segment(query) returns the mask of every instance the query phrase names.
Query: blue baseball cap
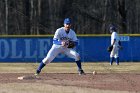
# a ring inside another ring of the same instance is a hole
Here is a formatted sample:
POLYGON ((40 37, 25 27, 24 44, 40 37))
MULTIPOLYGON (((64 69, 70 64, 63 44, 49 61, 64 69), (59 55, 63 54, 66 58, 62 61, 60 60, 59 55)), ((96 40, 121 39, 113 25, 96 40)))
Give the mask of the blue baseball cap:
POLYGON ((64 24, 71 24, 71 22, 70 18, 65 18, 64 20, 64 24))
POLYGON ((117 29, 116 25, 112 24, 111 24, 109 28, 109 30, 116 31, 117 29))

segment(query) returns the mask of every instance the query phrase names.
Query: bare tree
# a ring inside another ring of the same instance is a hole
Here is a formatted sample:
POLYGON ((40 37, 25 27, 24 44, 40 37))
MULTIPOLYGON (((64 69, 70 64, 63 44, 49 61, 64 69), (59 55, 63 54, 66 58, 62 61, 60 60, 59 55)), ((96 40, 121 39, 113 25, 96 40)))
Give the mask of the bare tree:
POLYGON ((115 23, 118 25, 119 33, 124 34, 122 33, 129 34, 138 34, 140 33, 139 29, 140 25, 140 0, 0 0, 0 29, 1 27, 0 34, 3 35, 31 35, 54 34, 55 31, 58 27, 63 26, 63 20, 65 17, 69 17, 73 19, 73 29, 75 29, 76 33, 81 34, 108 34, 108 27, 110 23, 115 23))

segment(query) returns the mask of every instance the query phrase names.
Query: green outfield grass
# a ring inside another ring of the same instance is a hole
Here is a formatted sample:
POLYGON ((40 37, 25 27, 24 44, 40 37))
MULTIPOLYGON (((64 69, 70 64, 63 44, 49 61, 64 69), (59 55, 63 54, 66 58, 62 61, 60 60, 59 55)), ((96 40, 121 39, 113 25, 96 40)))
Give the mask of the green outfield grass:
MULTIPOLYGON (((140 63, 138 62, 124 62, 119 64, 121 65, 115 65, 115 63, 111 66, 110 67, 109 63, 103 62, 92 62, 94 63, 89 62, 87 63, 82 63, 83 67, 83 69, 84 69, 86 73, 92 73, 93 71, 97 71, 99 73, 139 73, 140 71, 140 63)), ((0 63, 0 73, 34 73, 39 64, 40 63, 0 63)), ((77 67, 75 63, 51 63, 47 65, 42 71, 42 73, 77 73, 77 67)))

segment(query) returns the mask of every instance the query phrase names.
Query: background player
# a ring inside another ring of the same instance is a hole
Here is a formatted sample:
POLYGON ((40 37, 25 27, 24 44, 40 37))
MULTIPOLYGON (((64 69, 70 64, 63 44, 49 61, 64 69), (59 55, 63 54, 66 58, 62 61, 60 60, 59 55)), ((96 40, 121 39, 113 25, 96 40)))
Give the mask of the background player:
POLYGON ((116 62, 116 65, 119 65, 119 48, 121 48, 121 47, 118 34, 117 35, 117 30, 116 25, 112 24, 111 24, 109 28, 109 30, 111 34, 111 46, 113 46, 113 48, 110 54, 110 65, 112 65, 115 58, 116 62))
POLYGON ((52 61, 59 53, 63 53, 69 57, 75 59, 76 63, 78 67, 79 75, 85 74, 82 68, 81 64, 80 55, 72 48, 68 48, 69 42, 68 42, 69 40, 73 41, 76 46, 78 44, 78 40, 76 34, 71 28, 71 22, 70 18, 66 18, 64 21, 64 27, 59 28, 57 29, 53 38, 53 44, 47 55, 42 61, 39 66, 37 70, 36 69, 36 74, 34 75, 38 75, 41 71, 44 66, 52 61))

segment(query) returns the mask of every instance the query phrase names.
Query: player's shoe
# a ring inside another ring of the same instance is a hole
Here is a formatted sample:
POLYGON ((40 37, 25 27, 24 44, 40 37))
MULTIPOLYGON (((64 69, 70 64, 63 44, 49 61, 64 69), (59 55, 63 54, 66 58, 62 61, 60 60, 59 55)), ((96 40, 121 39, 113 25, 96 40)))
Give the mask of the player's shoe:
POLYGON ((38 76, 41 71, 37 70, 36 69, 36 73, 33 75, 38 76))
POLYGON ((83 70, 79 70, 79 75, 85 75, 85 72, 83 70))
POLYGON ((33 75, 37 76, 40 74, 36 73, 33 75))
POLYGON ((119 65, 119 63, 116 63, 116 65, 119 65))

